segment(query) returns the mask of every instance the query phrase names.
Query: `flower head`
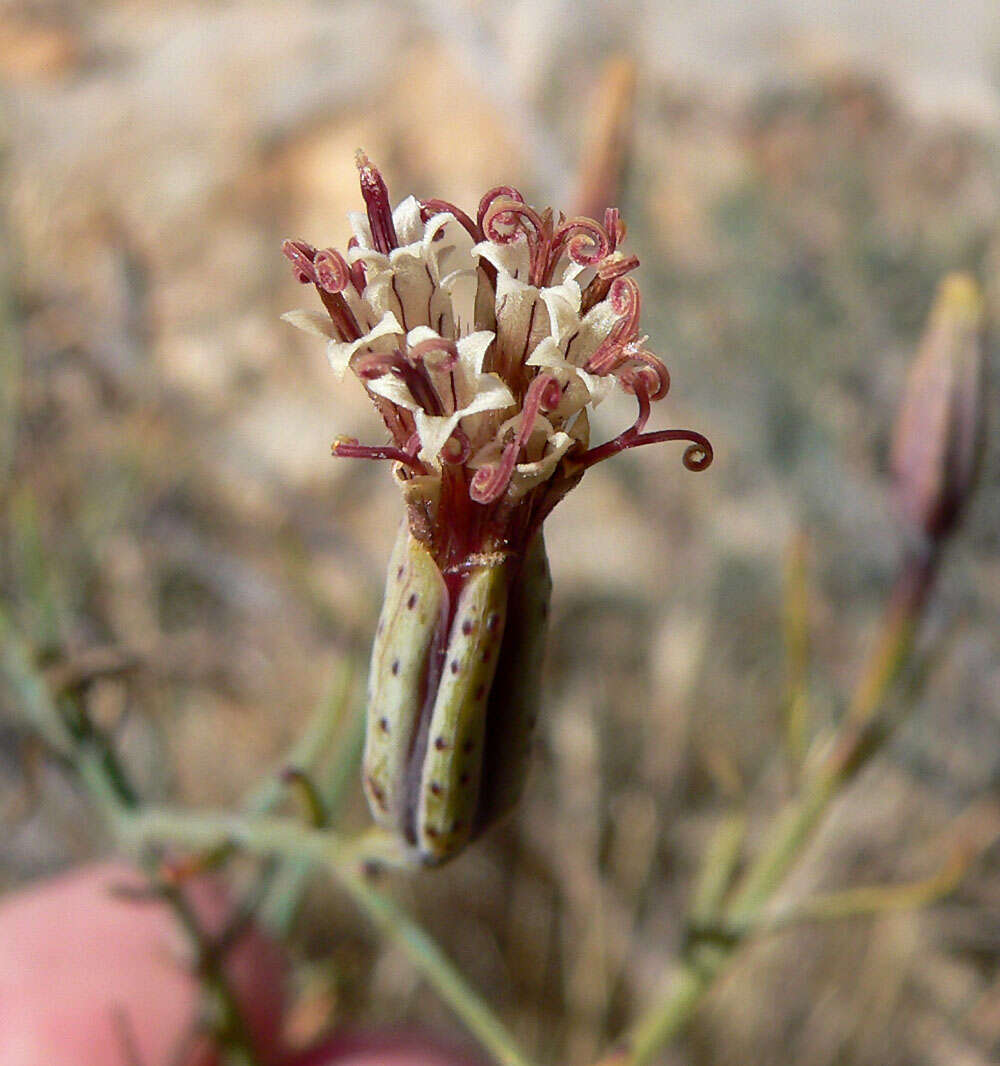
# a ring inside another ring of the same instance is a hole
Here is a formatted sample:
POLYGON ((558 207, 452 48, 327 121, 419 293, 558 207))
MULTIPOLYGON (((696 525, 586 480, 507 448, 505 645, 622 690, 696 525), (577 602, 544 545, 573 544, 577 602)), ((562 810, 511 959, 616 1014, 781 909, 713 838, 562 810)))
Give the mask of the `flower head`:
POLYGON ((392 211, 384 180, 360 152, 358 162, 366 212, 350 216, 354 233, 345 253, 288 240, 283 248, 301 281, 315 285, 326 313, 291 312, 291 323, 327 338, 329 359, 337 374, 354 373, 366 388, 392 439, 383 446, 339 438, 332 447, 336 456, 392 460, 408 511, 389 565, 385 599, 372 650, 363 779, 373 817, 396 838, 406 858, 430 865, 446 861, 516 803, 523 786, 539 698, 538 676, 551 586, 541 530, 543 520, 590 466, 622 450, 655 441, 686 440, 685 465, 702 470, 713 458, 705 437, 686 430, 644 431, 652 402, 667 395, 670 375, 639 334, 640 294, 630 274, 639 261, 620 250, 625 231, 616 209, 607 211, 603 222, 537 212, 511 187, 492 188, 481 200, 475 220, 451 203, 407 198, 392 211), (636 397, 636 422, 612 440, 591 449, 588 411, 617 386, 636 397))
POLYGON ((351 371, 362 381, 392 437, 389 445, 363 445, 352 439, 337 439, 334 455, 391 460, 406 501, 410 531, 428 549, 443 573, 460 571, 471 559, 522 554, 546 516, 590 466, 622 450, 657 441, 688 440, 683 462, 690 469, 703 470, 712 460, 711 446, 703 435, 687 430, 644 431, 652 403, 666 396, 670 374, 639 333, 640 292, 631 275, 639 260, 620 249, 626 230, 616 209, 608 209, 603 222, 536 211, 514 187, 498 186, 482 196, 475 218, 446 201, 405 199, 393 211, 383 177, 361 152, 357 154, 365 212, 350 215, 353 232, 345 253, 288 240, 283 247, 301 281, 315 285, 326 313, 292 312, 285 316, 293 324, 327 338, 330 363, 339 375, 351 371), (588 412, 617 387, 635 396, 639 410, 634 424, 611 441, 591 449, 588 412))

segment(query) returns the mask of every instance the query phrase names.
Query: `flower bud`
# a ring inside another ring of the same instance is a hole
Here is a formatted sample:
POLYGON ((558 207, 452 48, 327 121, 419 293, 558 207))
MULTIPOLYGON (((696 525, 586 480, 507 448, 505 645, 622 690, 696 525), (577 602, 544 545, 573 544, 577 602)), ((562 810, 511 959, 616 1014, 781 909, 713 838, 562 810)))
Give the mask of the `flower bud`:
POLYGON ((984 434, 982 347, 983 303, 976 282, 966 274, 951 274, 941 282, 917 358, 909 373, 893 439, 892 464, 896 504, 910 532, 930 543, 940 543, 954 530, 974 487, 984 434))

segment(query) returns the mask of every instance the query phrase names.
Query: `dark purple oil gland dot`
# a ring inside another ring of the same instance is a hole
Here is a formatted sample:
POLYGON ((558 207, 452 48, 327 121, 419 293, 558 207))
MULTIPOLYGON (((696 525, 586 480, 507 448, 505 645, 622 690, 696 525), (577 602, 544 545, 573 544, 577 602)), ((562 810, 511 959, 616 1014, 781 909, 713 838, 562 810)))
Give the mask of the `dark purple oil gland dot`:
POLYGON ((443 736, 438 736, 434 742, 434 746, 436 750, 441 751, 446 750, 449 746, 447 742, 443 736))
POLYGON ((495 612, 491 612, 487 619, 486 625, 489 632, 495 632, 499 622, 499 615, 495 612))
POLYGON ((450 670, 453 675, 458 673, 460 669, 460 664, 458 660, 453 659, 450 664, 450 670))
POLYGON ((436 839, 439 834, 437 829, 432 826, 428 825, 425 828, 425 833, 428 838, 432 839, 436 839))
POLYGON ((380 717, 378 724, 380 729, 383 733, 387 735, 390 731, 389 720, 385 717, 380 717))
POLYGON ((407 601, 407 608, 411 610, 415 607, 418 599, 418 595, 416 593, 412 593, 407 601))
POLYGON ((431 782, 429 789, 432 795, 436 796, 440 796, 442 792, 442 787, 440 783, 436 782, 431 782))
POLYGON ((473 632, 474 626, 474 622, 470 619, 465 619, 462 624, 462 633, 467 636, 473 632))
POLYGON ((398 659, 397 659, 392 662, 391 671, 394 676, 398 676, 400 667, 400 663, 398 659))
POLYGON ((398 582, 402 580, 405 572, 405 565, 400 565, 397 570, 396 577, 398 582))

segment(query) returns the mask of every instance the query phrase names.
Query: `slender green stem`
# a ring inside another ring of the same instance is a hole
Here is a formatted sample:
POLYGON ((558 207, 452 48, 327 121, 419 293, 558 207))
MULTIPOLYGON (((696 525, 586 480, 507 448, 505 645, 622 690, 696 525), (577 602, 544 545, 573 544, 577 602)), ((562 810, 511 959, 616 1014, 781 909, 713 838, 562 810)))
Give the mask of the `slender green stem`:
POLYGON ((705 964, 699 966, 693 963, 684 964, 671 980, 669 993, 655 1009, 646 1013, 635 1027, 628 1041, 629 1054, 627 1060, 629 1066, 645 1066, 652 1061, 661 1049, 679 1035, 687 1025, 706 992, 716 978, 722 962, 708 964, 707 959, 705 964))
POLYGON ((816 780, 811 782, 800 799, 784 809, 778 817, 771 842, 752 864, 726 910, 727 921, 738 927, 746 926, 756 919, 762 906, 768 901, 802 851, 839 788, 840 780, 835 775, 823 774, 816 780))
MULTIPOLYGON (((364 738, 365 714, 361 701, 352 701, 354 705, 338 733, 332 765, 323 769, 322 787, 316 786, 328 824, 335 824, 336 816, 350 792, 351 784, 358 779, 358 770, 364 738)), ((305 859, 283 862, 263 912, 266 921, 280 936, 285 936, 292 926, 311 871, 311 864, 305 859)))
POLYGON ((689 922, 696 927, 706 927, 719 920, 724 901, 732 883, 746 835, 746 817, 741 813, 735 813, 724 818, 714 832, 708 844, 699 876, 692 890, 689 908, 689 922))
POLYGON ((54 752, 69 759, 74 751, 74 738, 56 707, 42 678, 32 665, 32 657, 27 644, 15 631, 0 607, 0 678, 12 708, 12 712, 23 720, 31 730, 39 735, 54 752))
MULTIPOLYGON (((214 1028, 215 1036, 233 1061, 252 1066, 258 1061, 241 1007, 225 973, 224 952, 217 949, 181 888, 165 882, 158 875, 157 862, 141 855, 141 860, 156 889, 157 896, 168 905, 193 944, 197 954, 197 967, 204 991, 218 1008, 218 1021, 214 1028)), ((116 752, 97 731, 84 731, 80 737, 74 763, 81 781, 95 802, 105 813, 113 829, 120 827, 127 817, 140 809, 139 799, 116 752)))
MULTIPOLYGON (((831 804, 861 766, 867 763, 886 741, 897 723, 882 713, 896 679, 912 650, 916 628, 936 570, 937 558, 933 553, 907 556, 891 594, 878 638, 852 697, 850 706, 823 760, 805 777, 798 796, 777 815, 771 836, 719 913, 720 942, 694 942, 658 1002, 642 1015, 626 1040, 628 1066, 646 1066, 660 1049, 686 1027, 707 992, 749 936, 757 932, 768 905, 803 852, 831 804)), ((716 901, 719 897, 719 876, 711 870, 703 873, 703 882, 711 886, 716 901)), ((732 867, 732 851, 723 847, 714 862, 732 867)))
MULTIPOLYGON (((335 674, 329 689, 315 707, 303 732, 275 770, 250 796, 244 806, 249 813, 266 814, 275 809, 287 793, 287 771, 302 775, 315 790, 316 810, 322 809, 324 819, 332 825, 348 793, 348 785, 357 768, 364 735, 364 709, 354 696, 356 669, 351 660, 341 664, 335 674), (323 765, 332 750, 332 767, 323 765)), ((292 927, 313 865, 302 857, 282 861, 275 872, 260 911, 262 920, 280 938, 284 938, 292 927)))
MULTIPOLYGON (((938 901, 950 894, 960 885, 974 856, 957 853, 948 863, 935 874, 922 880, 895 884, 865 885, 813 897, 768 917, 766 931, 772 932, 805 922, 830 921, 858 916, 874 915, 916 909, 938 901)), ((991 843, 997 839, 994 833, 991 843)))
POLYGON ((809 625, 809 582, 807 560, 807 542, 804 534, 799 534, 792 542, 786 562, 783 626, 786 663, 786 685, 783 734, 792 782, 800 781, 806 751, 809 711, 810 632, 809 625))
POLYGON ((339 735, 334 761, 324 774, 323 794, 325 809, 332 823, 359 778, 359 768, 364 741, 366 712, 362 701, 354 700, 339 735))
POLYGON ((425 930, 413 921, 388 897, 374 891, 357 872, 349 872, 339 878, 340 882, 383 934, 400 946, 475 1036, 501 1066, 530 1066, 530 1061, 515 1043, 514 1038, 485 1002, 470 986, 462 974, 425 930))
POLYGON ((328 830, 313 830, 289 819, 235 816, 223 813, 190 813, 148 808, 122 818, 118 826, 119 838, 134 848, 169 843, 204 851, 228 842, 249 853, 304 859, 324 867, 367 915, 379 931, 400 947, 501 1066, 530 1066, 530 1061, 519 1048, 510 1033, 429 935, 391 899, 375 890, 362 870, 372 854, 363 839, 359 842, 346 840, 328 830))
MULTIPOLYGON (((338 733, 343 729, 346 716, 344 712, 350 702, 353 685, 353 670, 349 664, 341 664, 334 677, 329 690, 315 707, 302 734, 282 759, 281 763, 247 799, 244 805, 249 812, 264 814, 276 808, 288 791, 282 777, 284 770, 291 768, 311 774, 327 752, 335 746, 338 733)), ((325 806, 329 814, 334 808, 327 795, 325 806)))
POLYGON ((754 921, 802 851, 833 799, 860 768, 884 745, 896 723, 880 720, 880 713, 900 671, 911 652, 917 624, 932 579, 935 560, 922 556, 907 558, 896 582, 875 647, 856 687, 847 714, 823 761, 806 780, 799 798, 780 815, 770 843, 751 866, 728 909, 728 920, 738 926, 754 921))
MULTIPOLYGON (((12 281, 14 273, 13 259, 14 255, 12 236, 4 218, 0 218, 0 492, 6 494, 15 456, 20 418, 21 392, 24 373, 18 315, 12 281)), ((6 155, 7 143, 0 143, 0 154, 6 155)))
MULTIPOLYGON (((18 708, 31 724, 74 769, 79 780, 112 829, 118 828, 129 814, 139 809, 139 798, 117 753, 104 735, 93 726, 81 704, 69 699, 57 704, 33 664, 27 647, 0 615, 0 677, 17 701, 18 708)), ((179 888, 164 883, 156 875, 155 864, 146 863, 146 867, 159 895, 170 908, 192 940, 199 955, 200 977, 207 993, 219 1008, 220 1022, 216 1034, 221 1044, 233 1060, 253 1066, 257 1061, 239 1003, 227 979, 221 954, 215 951, 197 916, 179 888)))
POLYGON ((284 775, 285 783, 292 789, 298 793, 308 823, 315 828, 328 828, 330 820, 322 797, 314 781, 305 771, 295 768, 290 768, 284 775))

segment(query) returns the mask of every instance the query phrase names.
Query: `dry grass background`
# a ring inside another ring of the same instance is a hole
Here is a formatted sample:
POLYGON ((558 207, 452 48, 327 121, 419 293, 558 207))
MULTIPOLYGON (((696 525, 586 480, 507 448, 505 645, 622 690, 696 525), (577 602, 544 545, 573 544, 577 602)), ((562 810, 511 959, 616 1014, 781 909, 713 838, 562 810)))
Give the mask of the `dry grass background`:
MULTIPOLYGON (((94 711, 115 728, 148 793, 193 804, 233 804, 275 762, 345 662, 362 673, 400 504, 385 471, 328 457, 334 434, 372 438, 379 430, 358 389, 333 382, 321 350, 277 320, 283 309, 311 304, 279 253, 283 236, 341 245, 347 210, 358 208, 352 152, 363 144, 399 198, 411 192, 469 205, 498 181, 520 184, 531 201, 566 202, 600 60, 629 39, 587 34, 586 22, 534 32, 526 3, 484 18, 484 37, 465 37, 462 18, 429 22, 404 4, 58 2, 0 7, 4 185, 0 580, 5 609, 49 664, 111 646, 135 656, 137 670, 93 689, 94 711)), ((886 497, 886 447, 894 404, 937 279, 950 268, 972 269, 984 282, 994 313, 1000 300, 1000 142, 992 131, 919 117, 876 78, 828 61, 739 93, 717 94, 641 70, 632 160, 621 205, 643 265, 644 327, 675 380, 665 419, 706 430, 717 448, 711 472, 690 476, 669 449, 646 449, 594 471, 548 524, 556 597, 536 766, 522 812, 444 871, 390 880, 528 1044, 558 1062, 586 1062, 659 983, 681 938, 680 913, 709 827, 736 803, 749 804, 753 839, 790 782, 777 743, 783 694, 782 575, 790 544, 806 530, 812 578, 814 724, 829 722, 858 667, 898 546, 886 497)), ((748 952, 715 992, 671 1063, 974 1066, 1000 1055, 1000 853, 993 849, 952 897, 931 911, 793 931, 748 952)), ((920 876, 943 863, 954 828, 978 816, 1000 787, 1000 497, 994 448, 977 503, 946 567, 929 623, 947 647, 905 732, 837 807, 790 892, 920 876)), ((375 944, 344 900, 316 885, 295 928, 299 1032, 325 1021, 371 1024, 416 1020, 447 1032, 455 1025, 399 957, 375 944)), ((0 883, 8 886, 94 855, 106 844, 70 789, 8 716, 0 720, 0 883)), ((344 818, 361 827, 367 818, 355 788, 344 818)))

